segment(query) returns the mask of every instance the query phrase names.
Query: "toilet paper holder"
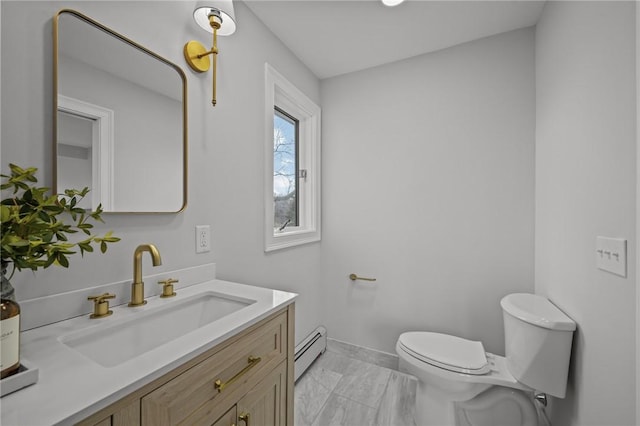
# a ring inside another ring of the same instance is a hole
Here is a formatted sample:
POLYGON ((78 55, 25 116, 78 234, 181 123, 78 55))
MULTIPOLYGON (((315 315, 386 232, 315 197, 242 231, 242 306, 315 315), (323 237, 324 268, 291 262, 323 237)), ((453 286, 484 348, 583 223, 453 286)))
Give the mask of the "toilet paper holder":
POLYGON ((349 275, 349 279, 353 281, 357 280, 370 281, 372 282, 378 280, 375 278, 369 278, 361 277, 354 273, 352 273, 349 275))

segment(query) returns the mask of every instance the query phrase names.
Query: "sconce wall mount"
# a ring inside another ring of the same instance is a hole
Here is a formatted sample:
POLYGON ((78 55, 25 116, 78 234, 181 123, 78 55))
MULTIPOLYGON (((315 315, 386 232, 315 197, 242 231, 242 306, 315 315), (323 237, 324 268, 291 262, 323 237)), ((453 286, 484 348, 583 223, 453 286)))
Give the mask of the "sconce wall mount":
POLYGON ((216 95, 216 85, 217 57, 218 53, 217 40, 217 35, 232 35, 236 28, 235 18, 232 0, 211 0, 206 2, 200 2, 194 11, 194 19, 199 26, 206 31, 211 32, 213 37, 211 49, 206 49, 204 45, 197 41, 192 40, 186 43, 184 47, 184 52, 185 60, 193 70, 200 73, 208 71, 213 62, 212 81, 212 105, 215 106, 217 102, 216 95))
POLYGON ((209 56, 212 52, 206 49, 204 45, 197 41, 192 40, 186 43, 184 47, 184 51, 185 59, 189 65, 194 71, 199 72, 207 72, 210 68, 211 63, 209 56))

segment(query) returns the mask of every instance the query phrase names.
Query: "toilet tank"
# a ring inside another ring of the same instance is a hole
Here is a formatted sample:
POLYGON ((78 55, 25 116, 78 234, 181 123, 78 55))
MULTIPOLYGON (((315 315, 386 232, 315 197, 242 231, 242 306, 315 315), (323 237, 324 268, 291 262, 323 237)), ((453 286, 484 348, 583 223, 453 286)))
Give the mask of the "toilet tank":
POLYGON ((573 333, 576 327, 576 323, 547 299, 538 295, 526 293, 518 293, 505 296, 501 301, 503 313, 505 337, 505 354, 507 367, 512 375, 520 382, 538 391, 562 398, 565 396, 573 333))

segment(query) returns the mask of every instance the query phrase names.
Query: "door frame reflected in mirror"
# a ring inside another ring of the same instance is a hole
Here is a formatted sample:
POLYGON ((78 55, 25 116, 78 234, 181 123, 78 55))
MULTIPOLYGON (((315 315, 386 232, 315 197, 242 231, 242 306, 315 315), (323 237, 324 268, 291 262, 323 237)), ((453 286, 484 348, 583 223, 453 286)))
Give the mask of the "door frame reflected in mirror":
MULTIPOLYGON (((113 211, 113 182, 114 166, 113 162, 114 138, 114 110, 105 108, 59 94, 56 118, 60 112, 92 121, 91 160, 91 207, 95 208, 100 203, 105 212, 113 211)), ((56 162, 60 156, 60 150, 58 150, 56 162)), ((56 147, 59 147, 60 141, 56 140, 56 147)), ((56 136, 59 138, 60 125, 56 136)), ((63 173, 60 169, 57 173, 63 173)))

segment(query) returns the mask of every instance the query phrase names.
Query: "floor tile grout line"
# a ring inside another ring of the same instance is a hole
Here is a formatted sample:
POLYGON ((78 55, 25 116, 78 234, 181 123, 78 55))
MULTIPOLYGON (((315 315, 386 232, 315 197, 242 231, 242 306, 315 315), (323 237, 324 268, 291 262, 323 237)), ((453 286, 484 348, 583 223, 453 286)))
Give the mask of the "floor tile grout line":
POLYGON ((310 423, 309 426, 313 426, 315 422, 318 417, 323 411, 329 400, 331 396, 331 393, 328 398, 325 401, 322 406, 313 417, 313 418, 310 423))
POLYGON ((326 371, 343 376, 342 374, 324 367, 318 367, 316 363, 320 356, 324 355, 325 351, 318 356, 311 364, 303 374, 304 375, 310 374, 308 378, 329 392, 329 394, 320 408, 315 414, 311 420, 310 424, 307 426, 312 426, 323 411, 331 397, 332 396, 336 395, 334 391, 337 384, 330 389, 329 387, 323 385, 321 381, 316 379, 312 373, 318 370, 322 371, 326 371), (314 365, 317 367, 314 369, 314 365))
POLYGON ((386 391, 388 387, 391 376, 389 376, 385 384, 384 389, 380 396, 376 401, 376 405, 372 406, 366 403, 361 402, 351 398, 350 397, 334 391, 331 392, 331 395, 335 395, 346 399, 350 401, 367 407, 373 409, 379 409, 379 406, 386 391))
MULTIPOLYGON (((370 410, 372 417, 370 426, 381 424, 387 421, 393 422, 396 417, 393 413, 389 419, 389 411, 381 406, 390 396, 389 393, 392 380, 398 372, 401 377, 407 374, 400 373, 397 369, 391 368, 371 362, 349 356, 343 353, 335 352, 328 349, 327 352, 333 355, 347 360, 371 365, 381 374, 387 374, 381 394, 377 398, 373 406, 368 403, 362 402, 340 392, 337 392, 339 380, 333 388, 324 385, 325 382, 318 379, 318 376, 322 376, 323 371, 327 373, 336 374, 343 378, 348 376, 329 367, 333 364, 326 365, 319 363, 315 360, 309 368, 303 375, 309 374, 311 381, 319 388, 329 393, 319 409, 314 412, 311 419, 311 423, 303 426, 312 426, 320 419, 324 412, 330 408, 330 404, 336 404, 336 398, 341 399, 345 403, 354 404, 364 410, 370 410)), ((403 419, 402 424, 406 424, 403 419)), ((325 354, 324 352, 318 359, 325 354)), ((341 391, 347 391, 345 388, 341 391)))
POLYGON ((374 421, 378 419, 378 416, 380 412, 381 406, 382 401, 385 396, 387 393, 391 379, 391 375, 389 375, 389 377, 386 382, 385 387, 377 402, 376 412, 374 417, 374 421))
POLYGON ((375 363, 370 362, 360 359, 349 356, 344 354, 331 351, 327 350, 327 352, 331 352, 332 354, 342 356, 358 362, 368 364, 380 369, 386 370, 390 372, 397 373, 399 373, 399 370, 392 368, 384 366, 379 365, 375 363))
MULTIPOLYGON (((320 386, 325 389, 331 393, 333 393, 335 389, 335 384, 333 388, 330 388, 324 385, 323 385, 321 381, 316 379, 312 374, 310 377, 311 381, 312 380, 320 386)), ((341 374, 330 370, 328 370, 326 371, 332 371, 330 372, 337 374, 341 374)), ((323 370, 326 370, 326 369, 323 368, 323 370)), ((306 372, 310 372, 309 370, 306 372)))

